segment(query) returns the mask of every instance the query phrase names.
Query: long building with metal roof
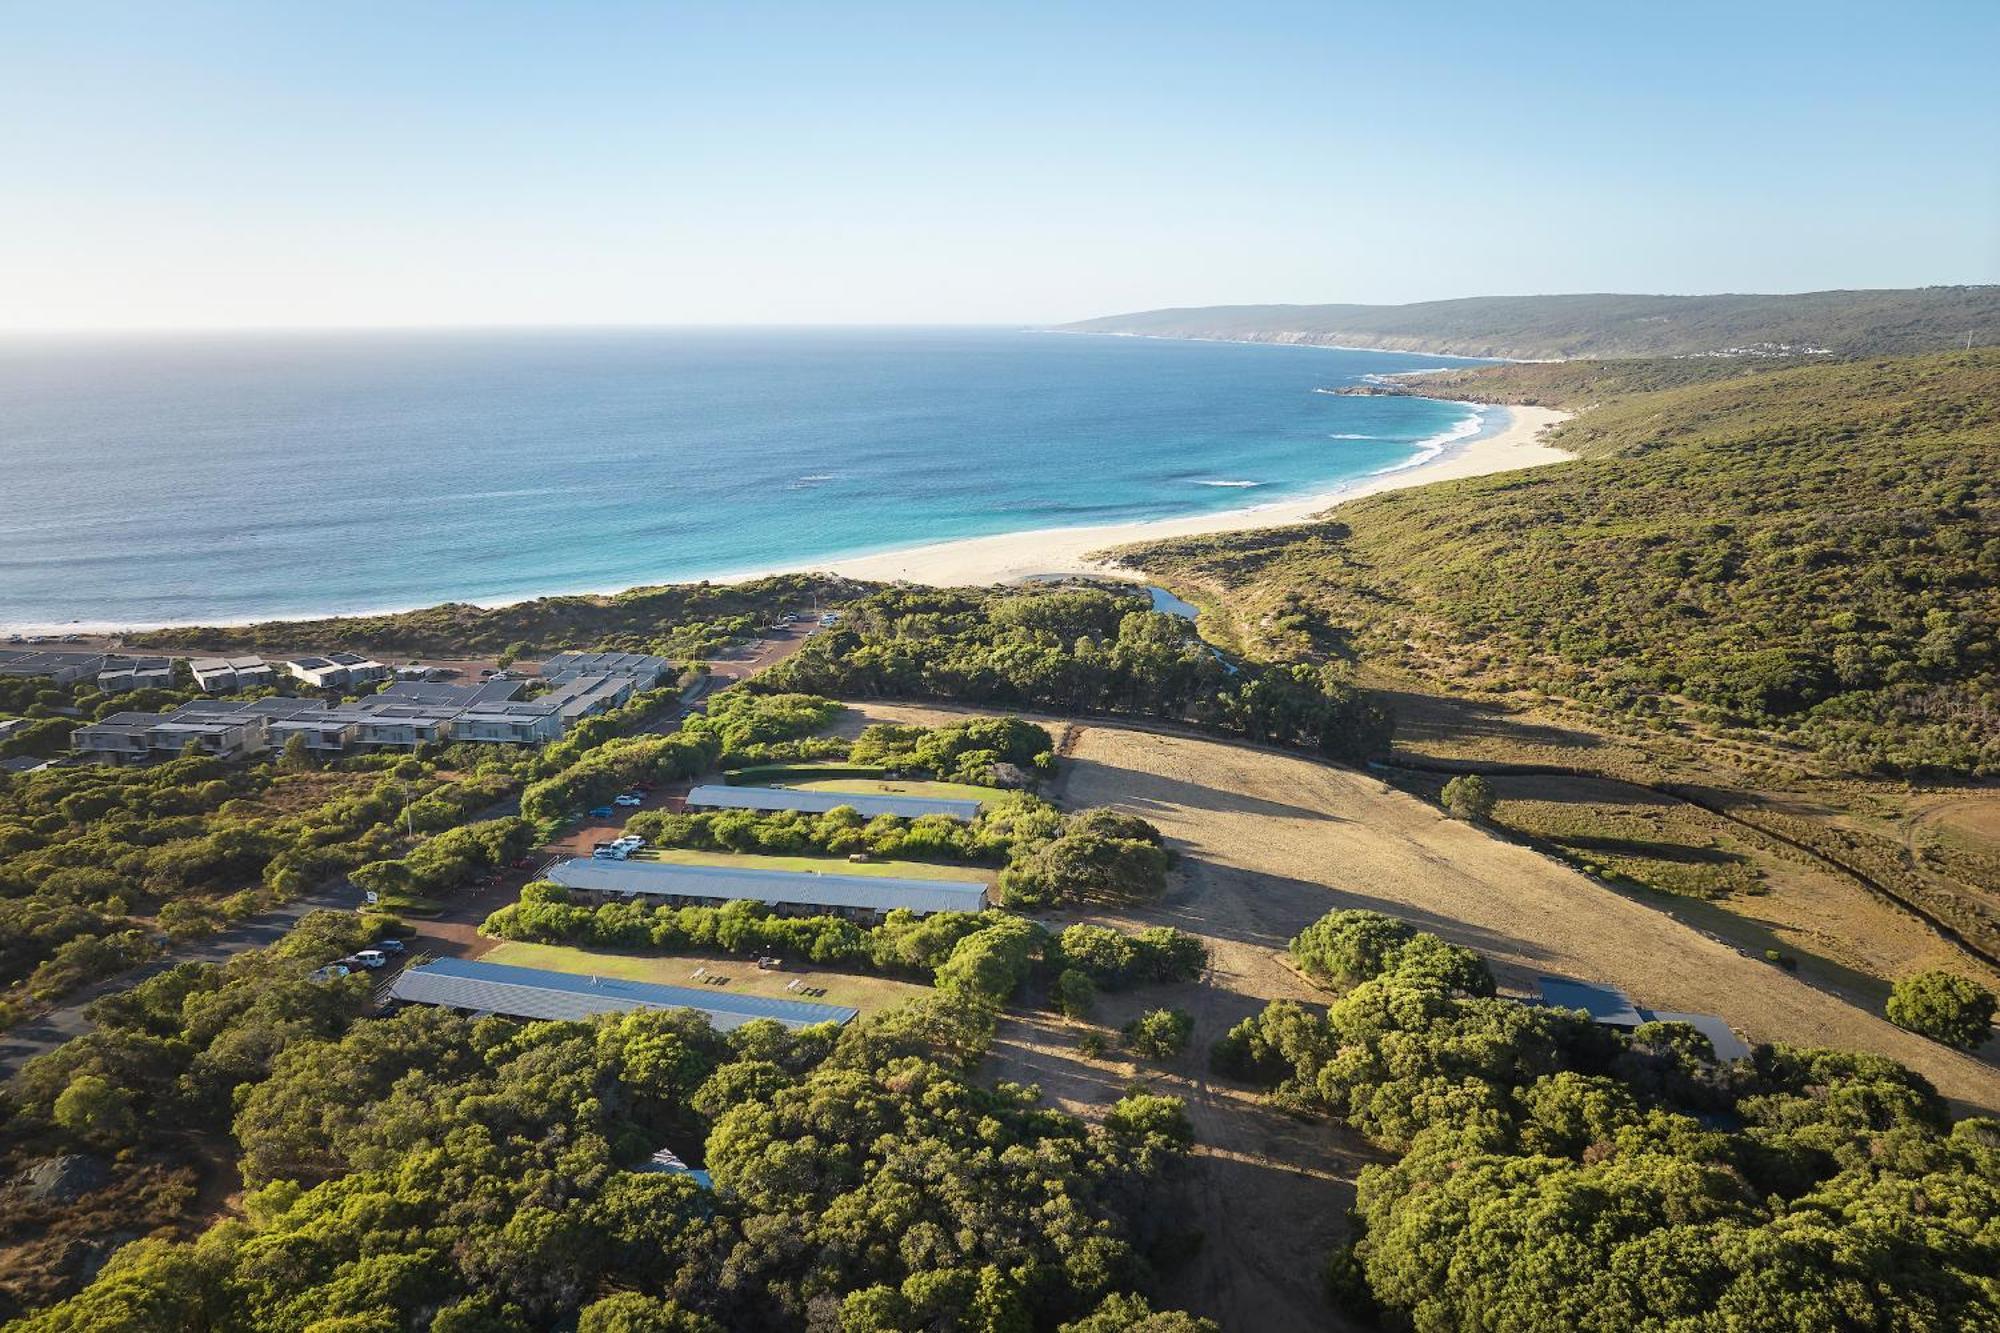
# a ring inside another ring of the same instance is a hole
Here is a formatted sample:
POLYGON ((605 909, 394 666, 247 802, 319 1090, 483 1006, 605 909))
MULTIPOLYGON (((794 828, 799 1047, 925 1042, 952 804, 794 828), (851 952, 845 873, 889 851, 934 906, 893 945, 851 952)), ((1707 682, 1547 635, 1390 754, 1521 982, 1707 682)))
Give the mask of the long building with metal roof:
POLYGON ((855 1008, 804 1001, 734 994, 718 989, 663 985, 448 958, 406 968, 392 983, 390 996, 393 1000, 531 1020, 584 1020, 600 1014, 628 1012, 639 1009, 691 1009, 704 1013, 716 1029, 725 1031, 768 1018, 794 1029, 830 1022, 845 1024, 859 1015, 855 1008))
POLYGON ((741 900, 760 901, 780 910, 839 914, 871 920, 899 907, 921 915, 946 911, 982 911, 987 905, 988 886, 978 881, 936 880, 694 865, 636 859, 618 860, 590 857, 558 861, 544 875, 550 881, 603 899, 642 896, 671 906, 712 905, 741 900))
POLYGON ((1751 1049, 1720 1016, 1680 1011, 1657 1011, 1636 1006, 1622 991, 1613 986, 1545 975, 1536 979, 1542 1005, 1585 1011, 1595 1024, 1628 1029, 1652 1022, 1686 1023, 1707 1038, 1718 1060, 1725 1061, 1750 1057, 1751 1049))
POLYGON ((804 813, 822 813, 841 806, 851 807, 864 816, 890 815, 912 819, 928 815, 939 815, 968 822, 977 817, 982 803, 976 800, 915 797, 881 794, 802 790, 748 786, 704 785, 695 787, 685 800, 688 809, 744 809, 762 812, 794 811, 804 813))

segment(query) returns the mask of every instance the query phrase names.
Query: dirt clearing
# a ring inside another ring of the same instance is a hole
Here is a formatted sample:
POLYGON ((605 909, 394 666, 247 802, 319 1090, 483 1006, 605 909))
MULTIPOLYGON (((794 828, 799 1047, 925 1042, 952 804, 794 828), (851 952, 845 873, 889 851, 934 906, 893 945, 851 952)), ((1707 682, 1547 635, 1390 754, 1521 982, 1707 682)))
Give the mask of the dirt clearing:
POLYGON ((1067 805, 1115 805, 1151 820, 1211 873, 1216 892, 1187 903, 1182 927, 1269 950, 1281 949, 1290 934, 1333 907, 1366 907, 1388 912, 1486 954, 1505 988, 1524 993, 1543 972, 1618 984, 1646 1007, 1718 1013, 1753 1040, 1880 1051, 1923 1073, 1950 1097, 1988 1113, 2000 1107, 2000 1070, 1912 1034, 1532 852, 1454 820, 1365 774, 1215 742, 1090 726, 1081 732, 1063 794, 1067 805), (1246 895, 1255 902, 1236 908, 1222 900, 1246 895))

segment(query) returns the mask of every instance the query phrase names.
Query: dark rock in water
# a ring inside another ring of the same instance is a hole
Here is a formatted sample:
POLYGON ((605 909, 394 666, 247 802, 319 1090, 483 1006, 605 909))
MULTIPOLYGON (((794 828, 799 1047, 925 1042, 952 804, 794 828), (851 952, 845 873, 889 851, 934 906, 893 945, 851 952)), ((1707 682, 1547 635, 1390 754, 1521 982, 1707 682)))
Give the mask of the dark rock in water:
POLYGON ((68 1203, 103 1187, 110 1180, 110 1169, 101 1159, 77 1154, 69 1154, 40 1160, 21 1175, 20 1188, 28 1197, 45 1202, 68 1203))

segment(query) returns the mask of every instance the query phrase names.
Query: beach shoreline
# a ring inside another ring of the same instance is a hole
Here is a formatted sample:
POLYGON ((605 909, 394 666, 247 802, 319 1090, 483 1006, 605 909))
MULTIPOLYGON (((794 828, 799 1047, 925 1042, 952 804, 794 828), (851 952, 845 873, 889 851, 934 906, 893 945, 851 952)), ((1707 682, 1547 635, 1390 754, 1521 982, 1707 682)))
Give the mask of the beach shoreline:
MULTIPOLYGON (((979 586, 1064 574, 1138 581, 1140 572, 1091 556, 1111 548, 1156 540, 1284 526, 1304 522, 1349 499, 1445 480, 1491 474, 1570 460, 1574 455, 1540 442, 1541 434, 1570 415, 1553 409, 1470 402, 1461 404, 1486 418, 1502 415, 1501 428, 1443 443, 1436 454, 1306 495, 1239 508, 1112 524, 1036 529, 941 541, 881 551, 759 567, 673 582, 743 583, 780 574, 817 573, 879 582, 905 582, 929 586, 979 586)), ((136 624, 103 622, 0 624, 0 632, 53 635, 80 633, 94 638, 193 626, 228 628, 257 623, 396 615, 422 607, 399 607, 136 624)), ((487 609, 559 595, 612 596, 630 589, 618 588, 502 599, 491 602, 457 599, 487 609)))
MULTIPOLYGON (((1066 574, 1134 580, 1144 577, 1137 571, 1096 556, 1114 548, 1151 541, 1285 526, 1306 522, 1349 500, 1440 481, 1495 474, 1571 460, 1576 456, 1542 441, 1542 435, 1572 414, 1545 407, 1469 404, 1480 411, 1505 413, 1503 428, 1449 444, 1435 456, 1306 496, 1261 505, 1171 518, 1089 526, 1041 529, 932 543, 902 549, 817 562, 807 569, 856 579, 946 587, 1018 582, 1041 576, 1066 574)), ((807 572, 796 566, 747 572, 714 581, 740 582, 777 573, 807 572)))

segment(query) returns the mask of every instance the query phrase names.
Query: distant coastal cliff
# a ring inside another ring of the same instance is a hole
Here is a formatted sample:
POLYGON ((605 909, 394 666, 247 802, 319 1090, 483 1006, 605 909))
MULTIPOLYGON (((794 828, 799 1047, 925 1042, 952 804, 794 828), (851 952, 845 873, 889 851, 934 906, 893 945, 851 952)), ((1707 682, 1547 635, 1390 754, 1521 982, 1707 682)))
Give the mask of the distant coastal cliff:
POLYGON ((1430 354, 1526 360, 1697 356, 1738 358, 1910 354, 2000 343, 2000 285, 1768 295, 1667 296, 1601 294, 1472 298, 1401 305, 1250 305, 1166 309, 1103 317, 1059 326, 1060 331, 1231 341, 1362 347, 1430 354))

